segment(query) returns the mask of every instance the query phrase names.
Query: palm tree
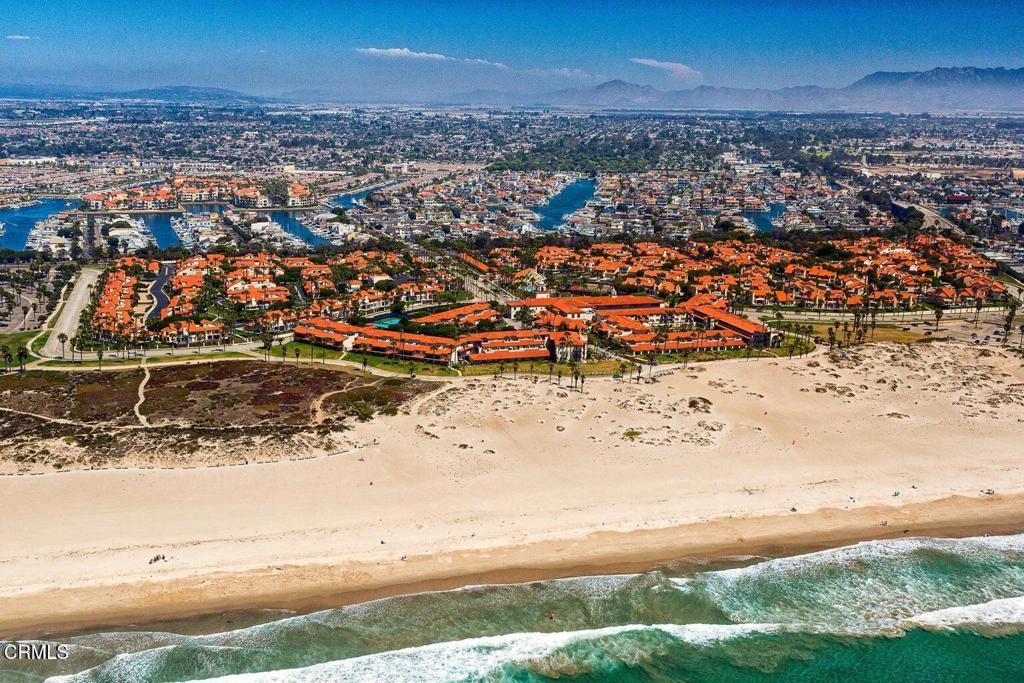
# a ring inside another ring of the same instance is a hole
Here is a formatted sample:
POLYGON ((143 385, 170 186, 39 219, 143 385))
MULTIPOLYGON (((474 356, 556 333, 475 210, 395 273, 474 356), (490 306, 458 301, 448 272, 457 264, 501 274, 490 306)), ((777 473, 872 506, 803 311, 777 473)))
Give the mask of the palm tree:
POLYGON ((269 361, 269 353, 272 348, 273 344, 273 335, 265 331, 260 337, 262 347, 265 352, 265 361, 269 361))
POLYGON ((23 346, 18 348, 17 353, 17 357, 21 371, 24 372, 24 364, 29 355, 28 350, 23 346))
POLYGON ((299 361, 300 353, 301 353, 300 348, 296 347, 293 350, 293 354, 295 358, 297 367, 299 365, 299 361))
POLYGON ((944 314, 944 312, 941 306, 937 305, 933 310, 933 314, 935 318, 935 330, 937 331, 939 328, 939 324, 944 314))
POLYGON ((104 353, 104 352, 102 347, 97 350, 98 368, 98 369, 102 370, 102 361, 104 353))
POLYGON ((57 338, 62 347, 61 357, 63 358, 65 355, 65 346, 68 340, 68 336, 65 333, 61 332, 57 338))
POLYGON ((1003 339, 1003 344, 1007 343, 1014 319, 1015 318, 1018 306, 1016 301, 1011 301, 1006 318, 1005 319, 1003 327, 1004 332, 1003 339))
POLYGON ((10 366, 13 361, 13 356, 9 348, 5 347, 0 347, 0 354, 5 364, 5 372, 8 372, 10 370, 10 366))

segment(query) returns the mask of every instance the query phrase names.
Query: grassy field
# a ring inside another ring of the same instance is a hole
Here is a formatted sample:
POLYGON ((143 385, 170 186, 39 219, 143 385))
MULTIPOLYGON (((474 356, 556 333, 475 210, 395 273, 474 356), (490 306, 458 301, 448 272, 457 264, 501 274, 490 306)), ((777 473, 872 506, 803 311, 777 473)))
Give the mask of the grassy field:
POLYGON ((238 352, 220 352, 218 353, 198 354, 193 356, 179 355, 149 356, 146 361, 146 365, 151 366, 157 364, 188 361, 186 362, 213 360, 227 360, 236 359, 254 360, 251 356, 238 352))
MULTIPOLYGON (((941 324, 938 336, 924 334, 925 328, 918 326, 906 331, 901 328, 909 326, 909 324, 900 322, 877 323, 873 333, 869 323, 864 342, 885 342, 910 343, 944 337, 941 324)), ((770 321, 769 325, 774 328, 784 330, 787 323, 794 323, 798 325, 809 325, 813 328, 813 336, 820 336, 827 344, 828 336, 828 329, 834 325, 830 322, 778 321, 770 321)), ((842 321, 837 332, 837 340, 843 341, 845 337, 842 321)), ((931 323, 934 319, 929 319, 928 329, 933 329, 931 323)), ((851 344, 855 338, 851 333, 851 344)), ((852 334, 852 322, 850 328, 852 334)))
MULTIPOLYGON (((313 361, 318 361, 322 359, 333 360, 342 359, 345 355, 344 351, 311 345, 303 342, 296 342, 292 341, 282 346, 275 345, 270 352, 270 357, 279 359, 284 355, 289 361, 294 361, 294 352, 297 348, 300 352, 300 361, 308 363, 312 352, 313 361)), ((255 351, 262 355, 264 354, 264 350, 258 347, 255 351)))
POLYGON ((37 330, 0 334, 0 345, 8 348, 14 353, 19 348, 23 346, 27 347, 32 338, 40 331, 37 330))
MULTIPOLYGON (((865 342, 884 342, 911 343, 934 338, 923 334, 924 330, 919 329, 903 330, 901 325, 878 324, 872 334, 870 326, 864 338, 865 342)), ((816 323, 812 325, 816 336, 820 336, 827 341, 829 324, 825 323, 816 323)), ((841 324, 837 334, 837 340, 844 340, 844 334, 841 324)), ((940 325, 939 337, 943 336, 940 325)), ((851 335, 851 342, 855 339, 851 335)))
MULTIPOLYGON (((616 360, 602 360, 600 361, 589 361, 577 364, 577 370, 586 376, 609 376, 619 372, 620 362, 616 360)), ((497 374, 501 368, 501 364, 473 364, 460 367, 461 374, 465 376, 492 375, 497 374)), ((546 377, 549 373, 549 364, 545 362, 535 362, 531 368, 530 362, 519 362, 518 367, 518 375, 525 375, 533 374, 546 377)), ((560 363, 551 365, 551 374, 555 377, 560 370, 564 377, 572 377, 572 367, 567 364, 560 363)), ((504 375, 513 375, 513 368, 511 363, 505 363, 504 375)))
POLYGON ((137 367, 141 364, 139 359, 133 359, 109 358, 104 357, 102 364, 95 360, 82 361, 60 360, 47 360, 39 363, 39 367, 56 368, 82 367, 87 368, 109 368, 137 367))
MULTIPOLYGON (((182 354, 155 356, 150 355, 144 358, 131 358, 103 357, 102 368, 110 368, 139 367, 143 359, 148 366, 172 363, 181 363, 201 361, 226 360, 255 360, 246 354, 238 352, 222 352, 218 353, 196 354, 182 354)), ((97 360, 73 361, 66 359, 44 360, 39 365, 40 367, 61 368, 78 367, 99 368, 101 364, 97 360)))
POLYGON ((713 351, 696 353, 686 357, 681 354, 658 354, 655 359, 660 363, 705 362, 730 359, 761 358, 773 358, 795 356, 811 352, 816 346, 811 341, 801 340, 792 349, 787 345, 770 349, 753 349, 749 355, 746 349, 733 349, 722 351, 713 351))
POLYGON ((48 330, 40 335, 37 339, 32 342, 30 351, 36 355, 40 355, 52 332, 48 330))
POLYGON ((355 363, 361 367, 365 357, 367 367, 408 375, 411 367, 416 375, 433 376, 454 376, 458 373, 452 369, 442 365, 396 359, 359 353, 349 353, 343 357, 343 360, 355 363))

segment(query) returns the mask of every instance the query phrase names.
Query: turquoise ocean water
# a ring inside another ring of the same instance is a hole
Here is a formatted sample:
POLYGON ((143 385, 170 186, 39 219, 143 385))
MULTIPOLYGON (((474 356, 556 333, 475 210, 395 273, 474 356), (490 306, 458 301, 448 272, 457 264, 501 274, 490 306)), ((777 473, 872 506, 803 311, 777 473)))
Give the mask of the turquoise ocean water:
POLYGON ((191 681, 212 679, 237 682, 294 681, 631 681, 757 682, 764 681, 1024 681, 1024 535, 953 540, 917 539, 871 542, 806 555, 777 559, 749 558, 710 563, 681 562, 644 574, 575 578, 511 585, 490 585, 397 597, 303 615, 266 611, 51 639, 72 646, 70 659, 0 671, 0 680, 83 682, 191 681))

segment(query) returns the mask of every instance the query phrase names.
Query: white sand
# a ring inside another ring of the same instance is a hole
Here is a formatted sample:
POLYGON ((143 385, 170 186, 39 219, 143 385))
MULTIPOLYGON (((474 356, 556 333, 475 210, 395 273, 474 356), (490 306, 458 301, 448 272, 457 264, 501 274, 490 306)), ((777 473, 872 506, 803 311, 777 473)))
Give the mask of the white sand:
POLYGON ((456 380, 413 404, 409 414, 362 424, 350 436, 360 449, 349 455, 258 465, 179 470, 112 470, 0 478, 0 493, 9 523, 0 541, 0 634, 149 619, 241 607, 314 607, 381 594, 478 580, 510 580, 628 566, 638 568, 680 555, 773 551, 903 534, 962 533, 1023 528, 1024 369, 1018 354, 943 343, 869 346, 837 364, 822 354, 809 359, 721 362, 690 367, 647 386, 590 378, 584 394, 526 378, 456 380))

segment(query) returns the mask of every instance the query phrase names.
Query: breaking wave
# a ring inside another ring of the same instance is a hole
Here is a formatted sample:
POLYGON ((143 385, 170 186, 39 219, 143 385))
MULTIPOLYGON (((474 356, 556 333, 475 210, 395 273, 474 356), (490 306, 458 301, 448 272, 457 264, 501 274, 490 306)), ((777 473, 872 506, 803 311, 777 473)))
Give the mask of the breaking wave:
POLYGON ((474 586, 458 590, 401 596, 202 635, 186 635, 168 630, 106 632, 55 639, 72 647, 70 659, 9 672, 23 679, 71 682, 178 681, 217 679, 248 681, 301 680, 543 680, 580 677, 590 680, 759 680, 760 676, 832 675, 854 657, 877 658, 876 679, 895 661, 916 661, 915 669, 943 679, 970 671, 969 663, 1014 672, 1024 641, 1024 535, 951 540, 918 538, 869 542, 801 556, 757 561, 751 558, 728 567, 655 571, 642 574, 586 577, 521 584, 474 586))

